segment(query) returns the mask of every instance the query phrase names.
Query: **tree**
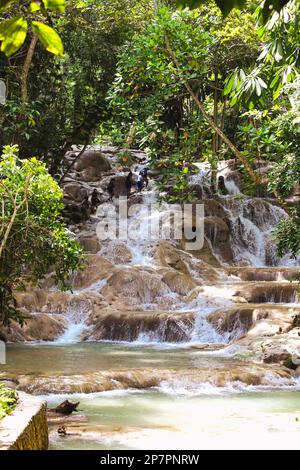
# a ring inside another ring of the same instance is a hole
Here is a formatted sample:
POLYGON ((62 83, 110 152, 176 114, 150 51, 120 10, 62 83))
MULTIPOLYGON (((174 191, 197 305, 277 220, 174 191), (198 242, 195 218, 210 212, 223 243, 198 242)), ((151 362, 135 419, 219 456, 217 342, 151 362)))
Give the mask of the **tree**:
POLYGON ((70 235, 63 223, 60 213, 63 206, 61 202, 63 194, 59 187, 49 174, 44 164, 34 158, 19 160, 17 147, 5 147, 0 163, 0 196, 1 204, 0 227, 0 319, 6 325, 11 318, 20 318, 15 302, 14 291, 19 288, 23 288, 29 283, 36 285, 50 270, 56 283, 60 288, 65 289, 67 280, 72 272, 76 271, 80 267, 82 259, 82 250, 79 245, 70 235))
POLYGON ((109 117, 108 103, 106 99, 106 93, 113 80, 119 51, 124 42, 132 37, 136 31, 142 30, 152 14, 153 8, 146 0, 111 0, 104 2, 96 0, 71 0, 67 3, 65 15, 51 16, 54 27, 63 41, 65 53, 61 58, 47 53, 40 43, 37 43, 30 65, 30 74, 27 81, 27 104, 25 110, 20 95, 20 84, 23 80, 23 70, 28 49, 32 41, 28 38, 22 48, 8 60, 0 54, 1 77, 8 83, 7 105, 0 107, 0 145, 19 144, 20 157, 29 157, 33 154, 46 162, 52 175, 61 175, 64 171, 64 163, 63 156, 72 144, 83 144, 90 143, 102 122, 109 117))
POLYGON ((16 0, 0 0, 0 13, 6 14, 8 9, 16 15, 3 20, 0 24, 0 32, 1 50, 8 58, 18 51, 24 43, 30 27, 35 38, 40 40, 46 50, 56 55, 63 55, 63 44, 57 32, 50 26, 44 23, 50 19, 49 12, 64 12, 66 3, 66 0, 34 0, 28 5, 29 2, 25 0, 16 2, 16 0))
MULTIPOLYGON (((290 3, 290 0, 265 0, 262 5, 262 16, 264 23, 271 17, 274 12, 280 12, 286 4, 290 3)), ((224 16, 227 16, 234 8, 243 9, 247 6, 247 0, 215 0, 216 4, 221 10, 224 16)), ((188 7, 191 8, 197 8, 206 3, 206 0, 177 0, 177 5, 182 8, 188 7)))
MULTIPOLYGON (((159 12, 154 22, 141 34, 135 37, 133 43, 125 47, 120 59, 118 72, 111 98, 112 105, 122 112, 122 122, 127 118, 132 120, 136 119, 155 122, 164 121, 166 104, 178 102, 182 103, 188 99, 192 101, 202 118, 210 130, 217 134, 224 143, 245 168, 253 181, 257 183, 257 176, 244 156, 219 126, 208 110, 206 98, 214 94, 216 76, 220 75, 221 69, 212 62, 211 55, 220 42, 211 25, 213 21, 211 17, 207 20, 202 16, 188 12, 174 13, 169 8, 163 8, 159 12)), ((149 135, 149 139, 154 139, 155 135, 153 130, 149 135)), ((179 134, 183 126, 180 122, 177 127, 179 134)), ((216 86, 222 90, 222 83, 216 86)), ((229 47, 233 49, 231 42, 229 47)))

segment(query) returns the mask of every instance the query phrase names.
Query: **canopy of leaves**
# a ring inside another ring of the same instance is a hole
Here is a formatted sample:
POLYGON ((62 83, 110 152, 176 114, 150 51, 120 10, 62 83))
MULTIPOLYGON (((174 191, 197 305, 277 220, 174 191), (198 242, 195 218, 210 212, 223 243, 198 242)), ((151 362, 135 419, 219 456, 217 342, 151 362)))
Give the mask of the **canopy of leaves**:
POLYGON ((57 284, 62 288, 66 288, 66 282, 71 273, 79 268, 81 260, 82 251, 63 224, 60 213, 62 206, 62 192, 57 184, 49 174, 44 164, 34 158, 22 160, 18 158, 17 147, 6 147, 0 161, 0 198, 2 207, 0 220, 0 310, 2 321, 6 321, 14 314, 13 301, 13 290, 29 282, 36 283, 51 271, 57 284))
MULTIPOLYGON (((279 13, 282 9, 290 0, 264 0, 262 10, 262 16, 265 23, 273 13, 275 11, 279 13)), ((216 3, 226 17, 234 8, 243 9, 247 6, 247 0, 215 0, 216 3)), ((188 7, 194 9, 192 8, 197 8, 207 2, 204 0, 177 0, 177 5, 182 8, 188 7)))

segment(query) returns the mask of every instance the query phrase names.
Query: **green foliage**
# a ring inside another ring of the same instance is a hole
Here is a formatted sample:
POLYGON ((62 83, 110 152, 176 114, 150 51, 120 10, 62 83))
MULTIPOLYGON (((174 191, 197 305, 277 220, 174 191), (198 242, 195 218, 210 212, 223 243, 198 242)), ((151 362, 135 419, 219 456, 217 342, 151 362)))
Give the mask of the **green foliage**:
POLYGON ((104 2, 89 0, 79 2, 71 0, 67 5, 66 15, 52 16, 55 29, 60 34, 66 52, 63 57, 50 56, 38 42, 32 61, 28 83, 28 103, 25 109, 20 99, 20 82, 24 56, 15 54, 13 65, 0 56, 0 67, 4 69, 0 76, 8 82, 8 93, 6 106, 0 106, 0 145, 8 145, 12 142, 18 143, 21 156, 28 158, 33 154, 47 163, 50 172, 59 178, 63 171, 63 156, 72 144, 83 144, 92 140, 100 125, 110 118, 106 93, 114 78, 117 56, 120 48, 135 32, 143 27, 152 13, 152 8, 146 0, 111 0, 104 2))
POLYGON ((269 88, 261 75, 263 70, 259 67, 255 67, 247 75, 243 69, 237 69, 228 77, 225 83, 224 95, 229 97, 231 106, 237 105, 237 103, 248 106, 250 109, 254 109, 255 105, 259 104, 264 105, 264 102, 262 98, 262 90, 269 88))
POLYGON ((132 42, 124 47, 119 62, 115 81, 109 96, 111 108, 114 113, 115 122, 122 128, 128 130, 123 132, 126 136, 133 121, 137 123, 136 139, 141 146, 158 150, 160 155, 167 153, 182 140, 182 135, 186 135, 187 130, 183 119, 187 109, 190 108, 189 125, 193 115, 198 113, 188 98, 180 82, 176 68, 170 57, 166 47, 166 34, 168 34, 176 52, 176 56, 182 65, 181 73, 189 80, 193 80, 197 87, 206 79, 208 68, 206 61, 208 59, 207 50, 214 40, 210 33, 203 27, 194 14, 188 13, 173 14, 171 10, 163 9, 155 21, 141 34, 135 36, 132 42))
MULTIPOLYGON (((65 0, 42 0, 42 2, 34 1, 29 4, 25 1, 19 2, 19 9, 23 14, 0 22, 0 32, 1 50, 8 58, 19 50, 24 43, 28 32, 28 27, 31 27, 32 31, 37 35, 46 50, 56 55, 63 55, 63 45, 59 36, 51 26, 44 24, 44 21, 49 19, 49 10, 53 12, 64 12, 66 4, 65 0), (42 20, 37 22, 36 18, 42 20)), ((0 11, 5 9, 10 6, 15 9, 15 0, 8 1, 2 0, 0 4, 0 11)))
POLYGON ((32 21, 32 29, 37 35, 44 47, 47 51, 59 56, 63 55, 64 49, 62 41, 59 35, 55 31, 54 29, 40 22, 36 21, 32 21))
POLYGON ((33 158, 22 160, 18 159, 18 149, 14 147, 5 147, 0 163, 0 198, 2 202, 2 207, 0 221, 0 308, 1 320, 5 323, 17 315, 13 295, 13 291, 18 288, 22 288, 29 283, 35 284, 51 271, 56 282, 60 288, 66 288, 66 283, 71 273, 75 271, 80 267, 82 258, 82 250, 72 237, 64 225, 60 214, 63 207, 61 202, 63 194, 58 185, 49 174, 44 164, 33 158))
POLYGON ((300 181, 300 158, 293 154, 288 154, 283 157, 281 161, 276 164, 274 168, 269 174, 269 189, 272 191, 277 191, 281 196, 283 198, 289 195, 294 186, 296 182, 300 181))
POLYGON ((27 32, 28 27, 28 23, 23 17, 19 16, 2 22, 0 25, 0 35, 1 47, 1 51, 5 53, 8 57, 15 53, 23 44, 25 40, 27 32))
POLYGON ((13 411, 14 408, 17 401, 17 394, 14 390, 6 388, 4 384, 0 382, 0 420, 6 415, 13 411))
MULTIPOLYGON (((262 18, 265 23, 275 11, 280 12, 286 4, 288 4, 290 0, 264 0, 262 8, 262 18)), ((221 10, 226 17, 234 8, 244 9, 247 4, 247 0, 216 0, 216 3, 221 10)), ((197 8, 207 2, 204 0, 176 0, 179 7, 183 8, 187 7, 192 8, 197 8)))
POLYGON ((277 248, 279 256, 283 256, 287 253, 290 252, 295 259, 300 251, 300 211, 299 207, 291 210, 287 219, 283 219, 277 226, 274 234, 274 238, 277 244, 277 248))

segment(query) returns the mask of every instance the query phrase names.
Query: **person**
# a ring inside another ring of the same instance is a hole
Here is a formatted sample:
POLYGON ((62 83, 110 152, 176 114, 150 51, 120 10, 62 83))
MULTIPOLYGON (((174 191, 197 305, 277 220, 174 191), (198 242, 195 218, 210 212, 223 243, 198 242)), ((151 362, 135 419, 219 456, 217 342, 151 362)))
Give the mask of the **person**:
POLYGON ((107 190, 110 196, 110 200, 112 200, 114 196, 115 190, 115 182, 114 178, 112 178, 109 183, 108 188, 107 186, 107 190))
POLYGON ((137 191, 140 192, 141 192, 144 186, 144 178, 140 175, 142 174, 139 174, 137 180, 137 191))
POLYGON ((86 195, 82 203, 81 202, 80 210, 82 217, 85 220, 87 220, 90 214, 90 204, 88 195, 86 195))
POLYGON ((143 168, 140 172, 140 174, 142 177, 146 187, 147 189, 149 182, 148 175, 148 171, 149 171, 147 167, 143 168))
POLYGON ((97 208, 100 203, 100 201, 98 193, 96 189, 94 189, 91 196, 91 201, 92 211, 93 213, 96 212, 97 208))
POLYGON ((127 197, 129 197, 131 193, 132 183, 132 171, 130 171, 127 176, 126 179, 125 185, 126 187, 127 193, 127 197))
POLYGON ((219 175, 218 182, 218 190, 222 195, 226 195, 227 193, 227 191, 225 183, 225 179, 223 175, 221 175, 220 177, 219 175))

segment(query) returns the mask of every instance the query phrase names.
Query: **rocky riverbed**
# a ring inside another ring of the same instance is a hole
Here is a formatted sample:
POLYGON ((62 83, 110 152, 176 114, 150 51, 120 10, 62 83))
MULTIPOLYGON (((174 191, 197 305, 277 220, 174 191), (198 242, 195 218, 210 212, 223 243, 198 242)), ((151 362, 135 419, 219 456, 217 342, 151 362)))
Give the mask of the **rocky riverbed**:
MULTIPOLYGON (((73 394, 114 393, 162 390, 174 393, 194 393, 219 389, 221 394, 230 389, 251 390, 256 387, 261 391, 282 388, 295 391, 298 386, 300 351, 300 313, 297 260, 278 258, 272 237, 272 229, 286 213, 270 198, 242 196, 238 175, 232 164, 226 172, 220 166, 220 173, 224 176, 227 195, 211 195, 204 168, 198 165, 199 172, 190 177, 200 199, 194 202, 204 204, 204 222, 205 240, 203 248, 195 251, 187 249, 186 240, 148 240, 144 237, 133 240, 98 241, 97 228, 102 219, 101 211, 107 203, 112 203, 108 189, 111 179, 115 179, 115 197, 128 195, 126 180, 130 168, 120 167, 117 149, 106 147, 87 150, 74 164, 63 185, 67 218, 70 230, 88 252, 85 269, 71 278, 72 292, 59 292, 48 277, 40 288, 17 293, 18 306, 28 319, 23 327, 14 324, 1 330, 1 337, 14 344, 8 346, 8 365, 1 369, 0 378, 10 381, 20 390, 49 397, 73 394), (98 194, 99 210, 84 217, 81 210, 83 200, 92 194, 95 188, 98 194)), ((132 188, 128 206, 139 203, 139 210, 129 218, 129 224, 148 223, 148 208, 159 200, 156 184, 160 177, 160 171, 151 171, 149 188, 138 195, 132 188)), ((147 157, 143 152, 131 151, 133 172, 147 165, 147 157)), ((155 217, 167 215, 166 206, 156 206, 155 217)), ((106 432, 87 427, 84 431, 94 436, 106 432)), ((79 150, 75 148, 67 157, 71 164, 79 150)), ((196 223, 193 216, 186 222, 192 226, 196 223)))

